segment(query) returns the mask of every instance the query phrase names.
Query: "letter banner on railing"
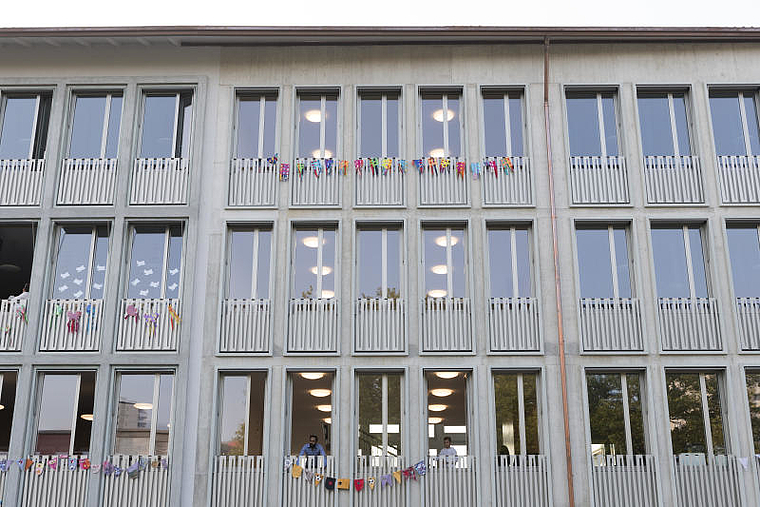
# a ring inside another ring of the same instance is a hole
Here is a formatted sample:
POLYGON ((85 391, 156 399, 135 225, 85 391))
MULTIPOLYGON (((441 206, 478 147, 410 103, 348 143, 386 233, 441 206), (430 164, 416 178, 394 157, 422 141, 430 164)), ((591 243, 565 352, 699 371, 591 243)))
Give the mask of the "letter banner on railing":
POLYGON ((84 456, 69 456, 65 454, 48 456, 36 456, 24 459, 0 459, 0 473, 5 473, 15 463, 22 472, 32 469, 37 476, 44 474, 47 465, 50 470, 65 469, 72 471, 81 470, 96 474, 102 472, 106 475, 118 476, 127 471, 129 479, 134 479, 138 477, 140 472, 146 470, 149 466, 154 469, 168 469, 169 465, 168 458, 146 457, 138 457, 129 467, 123 468, 113 464, 107 460, 102 463, 92 463, 90 459, 84 456))

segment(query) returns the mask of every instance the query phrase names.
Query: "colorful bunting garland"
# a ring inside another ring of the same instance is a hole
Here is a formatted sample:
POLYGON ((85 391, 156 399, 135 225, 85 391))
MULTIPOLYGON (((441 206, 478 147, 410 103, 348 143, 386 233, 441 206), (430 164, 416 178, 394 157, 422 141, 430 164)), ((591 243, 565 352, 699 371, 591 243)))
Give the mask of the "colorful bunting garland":
MULTIPOLYGON (((85 457, 70 457, 66 455, 58 455, 47 458, 47 468, 54 471, 67 469, 71 471, 80 470, 95 474, 102 472, 106 475, 113 475, 118 477, 122 472, 126 471, 129 478, 133 479, 137 478, 140 472, 146 470, 149 464, 154 469, 161 468, 165 470, 170 466, 167 458, 157 459, 149 461, 147 457, 139 457, 128 467, 123 469, 106 460, 102 463, 92 463, 90 459, 85 457)), ((15 460, 9 459, 0 459, 0 473, 5 473, 14 462, 18 465, 19 470, 30 471, 36 475, 41 475, 46 471, 44 457, 38 457, 33 460, 28 458, 15 460)))
POLYGON ((286 457, 284 463, 284 471, 289 474, 295 479, 304 478, 309 484, 313 484, 318 487, 323 481, 325 489, 329 491, 340 490, 350 490, 352 484, 357 493, 362 491, 366 485, 370 491, 374 490, 378 480, 380 488, 391 487, 396 484, 411 480, 417 481, 419 477, 424 477, 427 473, 427 463, 423 459, 409 467, 376 477, 354 479, 333 477, 309 470, 298 464, 298 458, 286 457))

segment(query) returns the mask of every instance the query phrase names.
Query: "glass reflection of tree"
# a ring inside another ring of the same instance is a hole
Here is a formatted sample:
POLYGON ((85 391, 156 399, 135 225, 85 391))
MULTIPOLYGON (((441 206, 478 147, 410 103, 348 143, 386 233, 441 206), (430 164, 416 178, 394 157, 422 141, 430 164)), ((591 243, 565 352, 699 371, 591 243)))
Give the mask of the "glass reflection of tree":
POLYGON ((235 432, 231 439, 221 444, 221 454, 228 455, 240 456, 244 454, 245 436, 245 423, 241 422, 235 432))
MULTIPOLYGON (((377 287, 375 291, 374 295, 368 295, 362 291, 361 299, 377 299, 382 298, 382 287, 377 287)), ((397 288, 393 287, 387 287, 387 294, 386 299, 396 299, 400 298, 400 292, 397 288)))
MULTIPOLYGON (((621 381, 621 376, 617 374, 601 374, 587 376, 588 400, 592 444, 604 444, 605 454, 622 454, 627 453, 621 381)), ((637 377, 630 375, 626 377, 628 382, 629 408, 633 453, 643 452, 644 448, 640 398, 637 377)))
MULTIPOLYGON (((382 375, 367 374, 359 376, 359 448, 363 456, 371 456, 373 446, 382 450, 382 434, 374 434, 370 432, 370 425, 382 425, 382 375)), ((398 411, 394 408, 400 403, 400 382, 397 375, 388 375, 388 424, 400 424, 398 411)), ((388 448, 386 454, 394 456, 399 455, 400 447, 400 429, 398 433, 388 434, 388 448)))
POLYGON ((497 450, 508 444, 503 440, 504 436, 500 430, 500 424, 506 423, 508 417, 512 416, 512 422, 515 426, 514 431, 514 454, 522 454, 524 444, 526 454, 539 454, 539 447, 537 435, 538 421, 538 413, 536 404, 535 379, 533 375, 523 375, 523 391, 525 411, 525 431, 527 443, 520 442, 519 420, 518 379, 517 375, 509 374, 499 374, 494 376, 495 407, 497 419, 497 450))
POLYGON ((702 453, 706 452, 700 385, 698 374, 683 374, 669 376, 667 385, 672 444, 674 455, 686 452, 697 452, 702 453))

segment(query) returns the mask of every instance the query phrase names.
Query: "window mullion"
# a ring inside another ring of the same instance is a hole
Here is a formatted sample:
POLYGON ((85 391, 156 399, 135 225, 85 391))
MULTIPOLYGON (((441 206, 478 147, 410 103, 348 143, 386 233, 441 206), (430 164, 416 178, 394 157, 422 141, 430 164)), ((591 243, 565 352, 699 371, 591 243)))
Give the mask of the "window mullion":
POLYGON ((743 136, 744 138, 745 148, 747 155, 752 155, 751 146, 751 142, 749 136, 749 132, 748 123, 744 101, 744 93, 739 91, 738 97, 740 113, 740 117, 742 125, 743 136))
POLYGON ((150 441, 149 442, 149 455, 155 455, 155 445, 158 415, 158 408, 160 380, 160 374, 156 373, 154 376, 153 398, 152 403, 153 407, 151 413, 150 441))
POLYGON ((244 441, 243 456, 248 456, 249 443, 250 433, 250 407, 251 389, 252 383, 251 374, 248 374, 246 378, 247 379, 246 388, 245 412, 244 419, 244 441))
POLYGON ((108 134, 108 130, 110 115, 110 111, 112 103, 112 95, 107 93, 105 103, 105 108, 103 120, 103 126, 102 128, 101 139, 100 158, 105 158, 106 154, 108 134))
POLYGON ((388 256, 387 247, 388 249, 387 234, 388 230, 384 227, 381 232, 381 269, 382 271, 381 275, 382 279, 381 286, 381 298, 387 298, 388 296, 387 291, 388 287, 387 286, 388 268, 387 264, 388 260, 388 256))
POLYGON ((512 156, 511 137, 510 111, 509 104, 509 96, 506 92, 503 97, 503 106, 505 122, 505 140, 506 156, 510 157, 512 156))
POLYGON ((521 373, 517 375, 518 412, 518 420, 520 444, 519 455, 524 456, 527 454, 526 443, 525 411, 524 388, 524 377, 521 373))
POLYGON ((518 263, 517 254, 517 249, 516 228, 511 226, 510 231, 510 239, 511 259, 512 281, 512 294, 515 298, 519 297, 518 263))
POLYGON ((323 244, 324 230, 320 228, 317 235, 318 239, 317 258, 317 277, 316 298, 322 298, 322 283, 323 249, 323 244))
POLYGON ((597 104, 597 113, 599 133, 599 139, 601 154, 602 157, 606 159, 607 153, 605 130, 605 124, 603 110, 603 105, 602 96, 601 92, 596 94, 597 104))
POLYGON ((74 447, 76 431, 79 396, 81 385, 81 374, 77 374, 77 380, 75 392, 75 397, 73 401, 73 410, 71 426, 71 432, 69 442, 69 455, 74 455, 74 447))
POLYGON ((608 232, 609 250, 611 267, 611 271, 613 290, 613 296, 615 300, 620 299, 619 288, 619 282, 617 270, 617 263, 615 247, 614 230, 613 226, 608 226, 608 232))
POLYGON ((624 418, 624 422, 626 446, 626 455, 633 455, 632 433, 631 429, 630 412, 629 399, 628 395, 627 374, 624 373, 620 375, 621 379, 622 395, 624 418))
POLYGON ((695 300, 696 298, 696 291, 694 285, 693 262, 692 255, 689 238, 689 226, 683 226, 682 230, 684 242, 685 254, 687 265, 687 272, 689 287, 690 299, 695 300))
POLYGON ((706 381, 704 373, 700 373, 699 376, 701 401, 703 416, 703 421, 705 436, 705 440, 709 458, 713 458, 714 454, 709 411, 706 389, 706 381))
POLYGON ((266 97, 262 94, 259 99, 259 110, 258 129, 257 152, 258 158, 263 158, 264 132, 265 119, 266 103, 266 97))
POLYGON ((173 130, 172 151, 172 158, 177 158, 178 153, 177 152, 178 130, 179 126, 179 115, 181 94, 178 92, 175 96, 175 105, 174 126, 173 130))
POLYGON ((251 271, 251 298, 255 300, 258 296, 257 291, 258 265, 257 260, 259 253, 259 249, 260 229, 254 229, 253 234, 252 268, 251 271))
POLYGON ((88 262, 87 269, 88 277, 86 281, 85 288, 85 299, 89 299, 91 291, 91 287, 93 274, 93 268, 96 244, 97 244, 97 226, 94 226, 91 231, 91 240, 90 244, 88 262))
POLYGON ((320 158, 324 158, 325 152, 325 144, 326 122, 325 114, 326 112, 326 95, 321 95, 320 100, 320 143, 319 148, 320 158))
POLYGON ((381 100, 381 156, 386 158, 387 152, 387 95, 382 93, 381 100))
POLYGON ((41 100, 41 97, 38 93, 35 100, 35 108, 34 117, 32 125, 32 130, 30 134, 30 139, 31 139, 28 152, 29 154, 28 158, 32 159, 34 155, 34 149, 37 139, 37 124, 39 120, 39 112, 41 100))
POLYGON ((678 141, 678 136, 677 125, 675 117, 673 94, 669 92, 667 95, 668 103, 671 132, 674 154, 676 157, 680 156, 680 149, 678 141))
POLYGON ((381 374, 381 391, 382 405, 381 409, 382 435, 382 455, 386 455, 388 450, 388 398, 388 378, 387 374, 381 374))
POLYGON ((447 157, 449 156, 449 140, 448 117, 448 99, 447 94, 442 94, 442 109, 443 131, 443 142, 444 156, 447 157))
POLYGON ((447 227, 446 232, 446 254, 447 276, 447 294, 448 298, 453 298, 453 278, 452 274, 453 268, 452 262, 451 241, 451 229, 447 227))
POLYGON ((165 230, 165 239, 163 257, 162 270, 161 281, 160 298, 163 299, 166 297, 166 281, 167 274, 169 253, 170 239, 170 229, 168 226, 165 230))

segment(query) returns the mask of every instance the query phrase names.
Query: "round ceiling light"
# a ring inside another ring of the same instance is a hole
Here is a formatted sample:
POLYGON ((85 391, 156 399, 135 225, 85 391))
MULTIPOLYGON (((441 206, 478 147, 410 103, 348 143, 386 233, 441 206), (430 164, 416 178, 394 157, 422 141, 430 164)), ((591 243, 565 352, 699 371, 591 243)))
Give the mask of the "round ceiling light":
POLYGON ((447 293, 447 291, 442 289, 433 289, 429 291, 428 290, 427 295, 432 298, 441 298, 446 297, 447 293))
POLYGON ((310 122, 315 123, 319 123, 321 120, 321 111, 316 109, 305 112, 304 117, 310 122))
POLYGON ((442 422, 444 418, 440 417, 429 417, 429 424, 438 424, 442 422))
POLYGON ((308 391, 310 395, 316 397, 321 398, 325 397, 330 396, 331 392, 331 390, 327 389, 323 389, 319 388, 321 389, 312 389, 308 391))
MULTIPOLYGON (((444 113, 443 109, 439 109, 435 111, 434 111, 432 115, 435 120, 439 122, 443 122, 444 120, 444 113)), ((447 116, 446 120, 449 121, 453 119, 455 115, 454 111, 450 109, 447 109, 447 116)))
MULTIPOLYGON (((445 247, 448 245, 447 238, 444 234, 443 236, 440 236, 435 239, 435 242, 438 246, 445 247)), ((459 240, 459 238, 455 236, 451 236, 451 241, 450 242, 451 246, 453 246, 457 244, 459 240)))
POLYGON ((435 265, 430 268, 431 272, 435 274, 441 275, 445 275, 449 272, 448 271, 447 265, 443 264, 439 264, 441 265, 435 265))
POLYGON ((303 378, 309 380, 318 380, 324 377, 326 373, 322 372, 301 372, 300 375, 303 378))
MULTIPOLYGON (((329 275, 334 270, 329 266, 323 266, 322 269, 322 275, 329 275)), ((312 266, 314 267, 310 268, 310 272, 314 274, 318 274, 318 267, 316 266, 312 266)))
POLYGON ((453 371, 440 371, 435 373, 435 374, 438 378, 445 379, 451 379, 456 378, 459 374, 459 372, 453 371))
POLYGON ((452 389, 444 388, 435 388, 437 389, 433 389, 429 392, 434 396, 439 397, 447 397, 453 394, 454 391, 452 389))
POLYGON ((318 411, 323 412, 331 412, 332 408, 330 404, 326 404, 322 405, 317 405, 316 407, 318 411))

